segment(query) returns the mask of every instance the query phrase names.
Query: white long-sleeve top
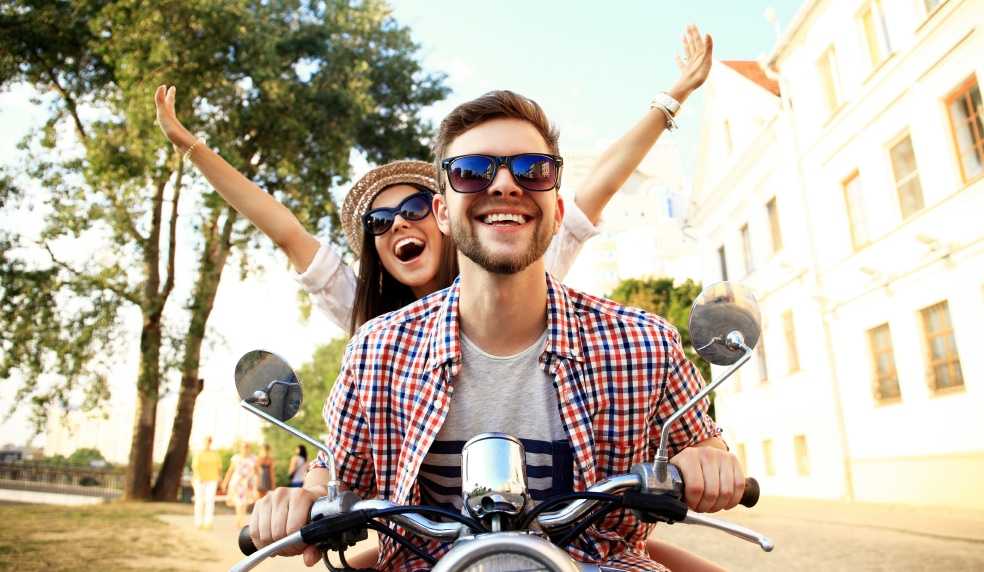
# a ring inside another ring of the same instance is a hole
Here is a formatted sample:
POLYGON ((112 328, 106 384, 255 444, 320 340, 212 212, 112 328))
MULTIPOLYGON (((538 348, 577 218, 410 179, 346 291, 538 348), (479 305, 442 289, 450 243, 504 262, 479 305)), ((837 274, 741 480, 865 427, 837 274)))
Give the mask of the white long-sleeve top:
MULTIPOLYGON (((311 263, 303 273, 294 273, 294 278, 311 296, 315 306, 327 315, 342 330, 347 331, 350 325, 352 308, 354 307, 357 278, 354 270, 344 262, 337 252, 330 246, 322 243, 311 263)), ((574 201, 568 201, 560 230, 554 237, 544 257, 546 270, 561 281, 566 275, 585 242, 599 232, 574 201)))

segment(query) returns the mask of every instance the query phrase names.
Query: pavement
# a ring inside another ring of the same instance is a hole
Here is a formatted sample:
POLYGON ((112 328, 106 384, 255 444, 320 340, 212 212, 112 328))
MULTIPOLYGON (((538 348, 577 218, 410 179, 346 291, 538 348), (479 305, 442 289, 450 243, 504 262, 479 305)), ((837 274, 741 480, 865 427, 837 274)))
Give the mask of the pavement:
MULTIPOLYGON (((654 536, 694 552, 731 570, 779 571, 796 570, 984 570, 984 511, 931 508, 881 504, 775 498, 765 498, 753 509, 740 508, 711 516, 740 524, 770 537, 777 547, 768 554, 755 545, 714 530, 692 525, 658 525, 654 536)), ((194 527, 190 516, 168 515, 161 518, 184 533, 202 541, 214 550, 217 560, 200 568, 204 572, 225 571, 242 558, 235 541, 237 534, 233 514, 217 514, 213 530, 203 531, 194 527)), ((298 558, 275 558, 259 566, 256 570, 308 570, 298 558)))

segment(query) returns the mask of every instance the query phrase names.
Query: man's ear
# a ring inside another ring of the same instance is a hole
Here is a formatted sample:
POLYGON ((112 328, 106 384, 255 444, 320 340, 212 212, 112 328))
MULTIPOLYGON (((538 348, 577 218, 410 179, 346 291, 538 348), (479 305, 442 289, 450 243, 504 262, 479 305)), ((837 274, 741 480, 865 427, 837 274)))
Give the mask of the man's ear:
POLYGON ((557 197, 557 205, 555 211, 555 219, 554 232, 555 236, 558 233, 561 226, 564 215, 565 208, 563 199, 559 192, 560 191, 556 191, 557 197))
POLYGON ((444 194, 440 193, 435 193, 432 199, 432 210, 439 229, 445 236, 451 236, 448 208, 444 194))

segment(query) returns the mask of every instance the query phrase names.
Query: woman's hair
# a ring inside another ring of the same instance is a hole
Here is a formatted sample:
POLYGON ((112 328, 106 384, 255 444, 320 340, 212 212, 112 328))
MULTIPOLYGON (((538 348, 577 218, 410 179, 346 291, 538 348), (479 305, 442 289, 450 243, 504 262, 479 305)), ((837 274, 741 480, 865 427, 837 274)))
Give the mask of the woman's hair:
MULTIPOLYGON (((350 329, 353 333, 366 322, 378 316, 401 308, 417 300, 411 288, 400 282, 387 271, 382 264, 375 247, 375 238, 371 233, 365 232, 363 238, 354 306, 352 311, 350 329)), ((453 240, 447 236, 443 236, 438 273, 438 289, 448 287, 458 274, 457 255, 453 240)), ((431 193, 431 189, 413 184, 413 188, 431 193)))
POLYGON ((303 444, 297 446, 297 453, 298 455, 306 460, 308 457, 307 453, 306 448, 303 444))

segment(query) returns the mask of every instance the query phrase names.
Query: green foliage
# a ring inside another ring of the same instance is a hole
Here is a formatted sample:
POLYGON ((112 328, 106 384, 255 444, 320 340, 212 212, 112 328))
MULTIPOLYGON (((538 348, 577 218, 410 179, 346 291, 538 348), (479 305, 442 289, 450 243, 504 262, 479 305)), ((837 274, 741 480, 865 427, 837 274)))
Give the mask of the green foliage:
POLYGON ((173 258, 200 260, 206 244, 240 248, 254 239, 254 230, 237 219, 199 175, 184 167, 154 124, 153 89, 163 83, 178 85, 177 111, 183 122, 238 169, 282 201, 312 230, 320 226, 340 238, 331 189, 349 180, 349 152, 356 148, 375 162, 408 157, 426 158, 430 125, 420 118, 420 109, 446 96, 442 75, 423 72, 408 29, 394 22, 385 4, 377 0, 347 1, 164 0, 151 3, 135 0, 0 0, 0 89, 22 82, 53 95, 46 124, 23 142, 18 178, 0 176, 0 199, 8 209, 30 196, 48 212, 38 245, 10 233, 0 236, 0 355, 0 379, 21 379, 18 400, 33 399, 39 429, 48 405, 67 402, 84 390, 92 404, 107 396, 106 376, 130 333, 123 330, 122 316, 128 307, 141 310, 145 332, 160 332, 162 341, 140 337, 142 389, 156 399, 158 374, 178 365, 174 356, 202 341, 174 334, 175 323, 205 324, 212 303, 165 304, 174 282, 173 258), (97 243, 98 255, 70 258, 58 246, 82 237, 97 243), (27 180, 38 192, 25 194, 10 181, 27 180), (224 224, 235 229, 227 239, 213 239, 224 224), (173 251, 188 244, 198 252, 173 251))
MULTIPOLYGON (((339 373, 348 339, 337 339, 316 349, 311 361, 297 369, 297 375, 303 386, 303 404, 296 416, 290 421, 291 425, 317 440, 327 430, 322 415, 323 405, 339 373)), ((294 454, 298 445, 302 444, 306 446, 310 460, 316 456, 316 450, 282 430, 270 425, 263 427, 264 441, 271 445, 271 452, 275 460, 275 475, 280 486, 289 483, 287 471, 290 459, 294 454)))
POLYGON ((100 461, 105 462, 105 459, 100 451, 95 448, 78 448, 67 458, 70 463, 89 465, 94 461, 100 461))
MULTIPOLYGON (((711 379, 710 365, 696 354, 692 346, 689 331, 690 308, 701 291, 701 285, 689 279, 676 286, 671 278, 647 278, 645 279, 629 279, 622 281, 608 297, 613 300, 663 317, 676 327, 679 332, 686 355, 697 367, 706 381, 711 379)), ((710 412, 713 418, 713 393, 710 412)))

